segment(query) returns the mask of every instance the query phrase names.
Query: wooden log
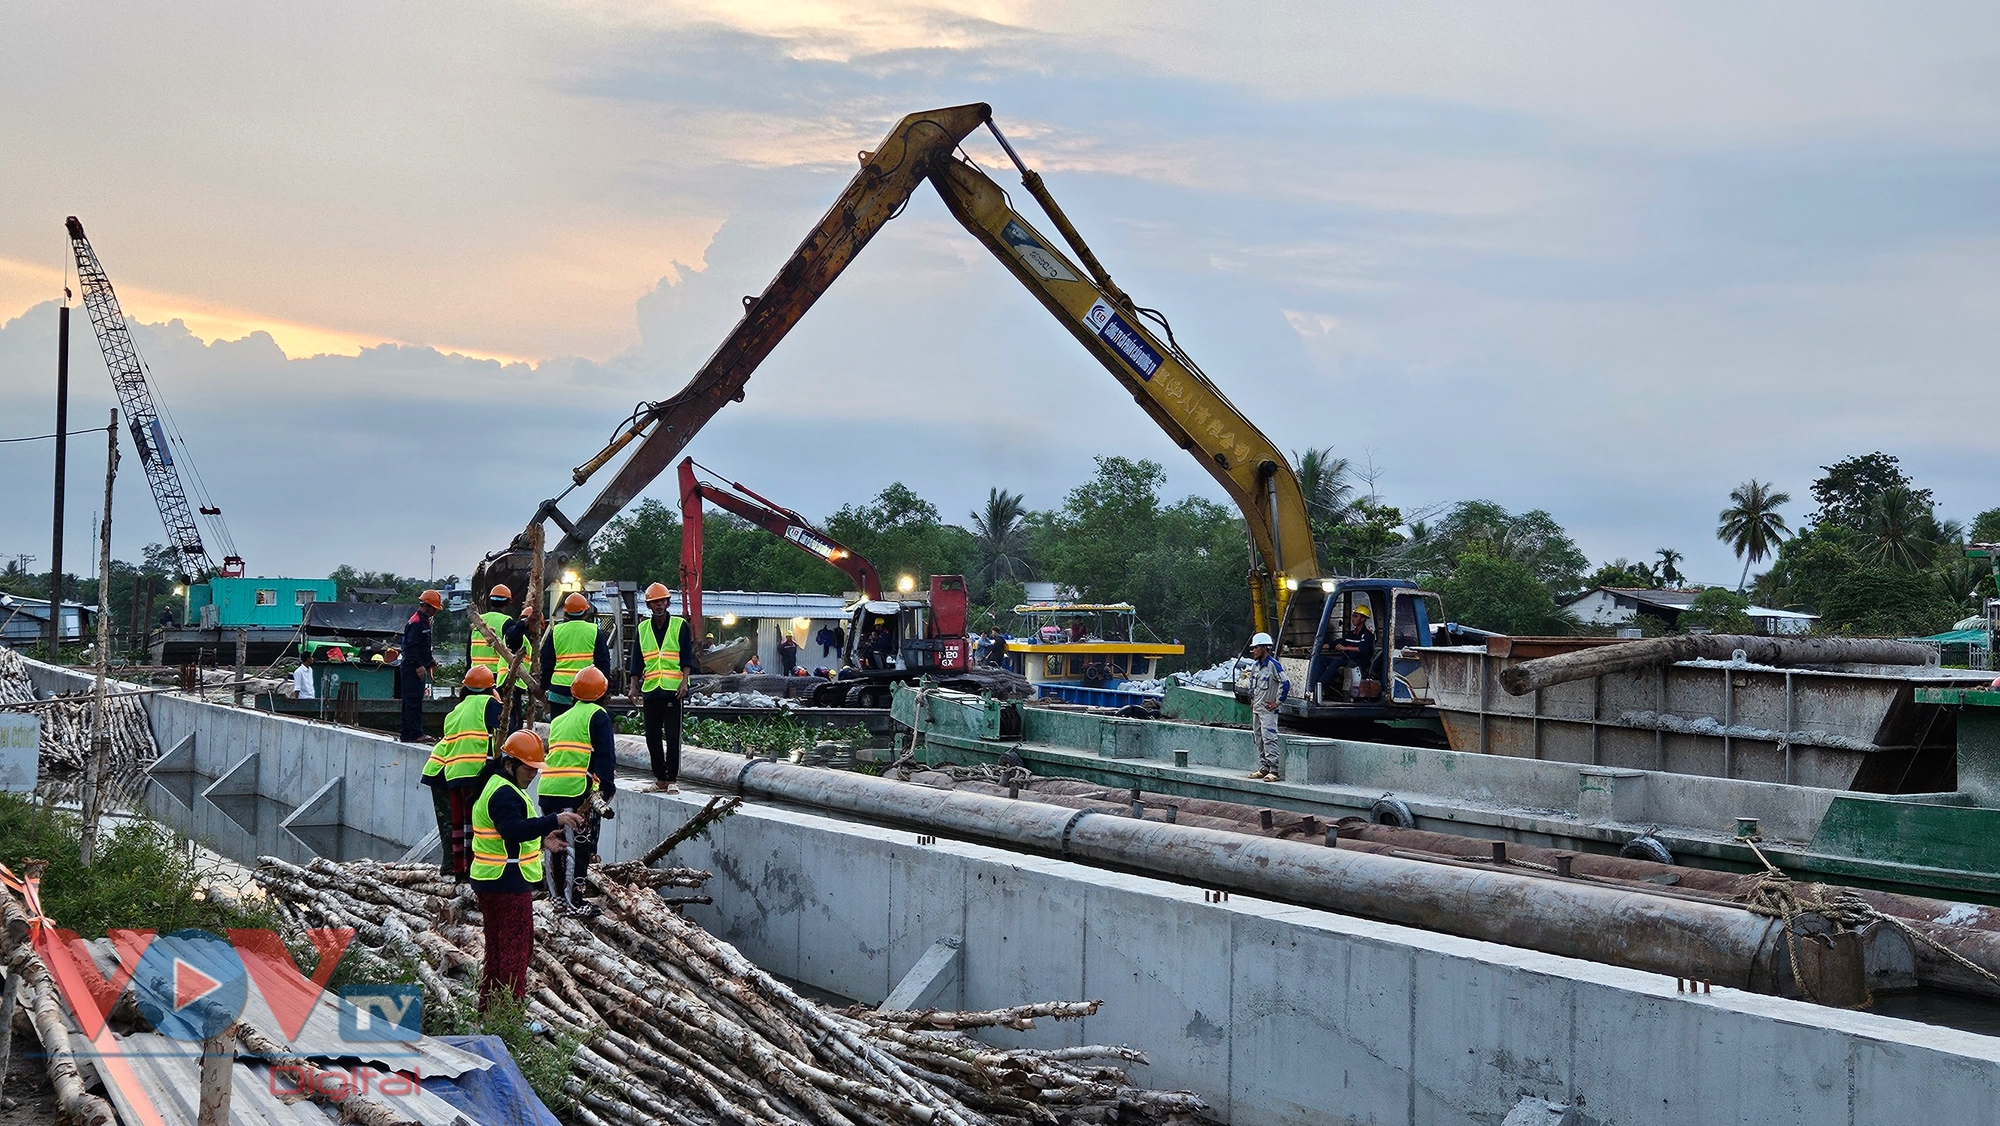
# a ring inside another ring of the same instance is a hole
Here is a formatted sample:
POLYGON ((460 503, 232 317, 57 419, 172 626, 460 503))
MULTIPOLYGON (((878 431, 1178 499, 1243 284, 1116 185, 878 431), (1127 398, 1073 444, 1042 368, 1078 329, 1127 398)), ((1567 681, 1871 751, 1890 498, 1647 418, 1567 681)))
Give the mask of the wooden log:
POLYGON ((1924 645, 1883 639, 1861 638, 1784 638, 1749 635, 1701 634, 1642 639, 1526 661, 1502 670, 1499 677, 1502 688, 1515 697, 1543 688, 1602 675, 1693 659, 1730 660, 1739 648, 1751 663, 1766 665, 1833 664, 1924 665, 1931 662, 1936 652, 1924 645))

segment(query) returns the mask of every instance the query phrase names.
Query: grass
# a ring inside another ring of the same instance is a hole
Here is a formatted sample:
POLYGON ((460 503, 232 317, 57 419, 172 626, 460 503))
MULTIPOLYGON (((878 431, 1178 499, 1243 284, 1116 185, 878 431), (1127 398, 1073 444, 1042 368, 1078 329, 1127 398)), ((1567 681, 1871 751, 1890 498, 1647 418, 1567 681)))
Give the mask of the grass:
MULTIPOLYGON (((869 746, 873 736, 863 724, 835 729, 823 728, 802 722, 791 714, 779 712, 768 718, 761 717, 732 720, 697 718, 683 720, 683 739, 690 745, 713 750, 737 751, 752 756, 774 753, 778 757, 786 757, 795 751, 808 749, 820 742, 839 742, 856 748, 869 746)), ((635 712, 617 718, 617 729, 624 734, 644 734, 643 717, 635 712)))
POLYGON ((32 858, 48 862, 40 885, 43 909, 59 926, 85 937, 101 936, 108 929, 147 929, 162 933, 194 928, 219 932, 234 927, 277 927, 276 912, 259 904, 208 895, 188 841, 157 822, 141 818, 116 824, 99 835, 96 864, 86 870, 81 863, 82 818, 77 813, 41 807, 23 795, 0 794, 0 860, 18 873, 24 861, 32 858))
POLYGON ((563 1087, 573 1073, 573 1058, 584 1041, 573 1035, 539 1035, 532 1031, 525 1004, 503 991, 497 991, 488 998, 485 1014, 458 1014, 466 1024, 465 1032, 498 1036, 503 1042, 531 1088, 552 1113, 567 1118, 575 1104, 563 1087))

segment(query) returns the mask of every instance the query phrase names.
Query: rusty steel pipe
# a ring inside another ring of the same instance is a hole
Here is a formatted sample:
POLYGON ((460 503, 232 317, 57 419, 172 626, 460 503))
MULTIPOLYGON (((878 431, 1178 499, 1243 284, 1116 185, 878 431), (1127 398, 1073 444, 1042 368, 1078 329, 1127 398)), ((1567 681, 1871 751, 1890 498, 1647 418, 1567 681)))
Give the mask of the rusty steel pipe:
MULTIPOLYGON (((1693 977, 1773 993, 1780 985, 1781 923, 1742 909, 1589 884, 1442 865, 1297 841, 1020 801, 959 790, 942 790, 863 775, 795 766, 688 748, 683 751, 682 776, 690 781, 965 838, 1272 898, 1454 935, 1674 976, 1693 977)), ((633 765, 643 764, 640 740, 624 735, 620 752, 633 765)))
POLYGON ((1923 666, 1935 659, 1936 651, 1914 643, 1872 638, 1784 638, 1753 635, 1703 634, 1640 639, 1530 660, 1503 669, 1498 675, 1502 688, 1515 697, 1543 688, 1612 673, 1694 659, 1730 660, 1738 649, 1744 652, 1748 662, 1759 665, 1860 663, 1865 664, 1923 666))

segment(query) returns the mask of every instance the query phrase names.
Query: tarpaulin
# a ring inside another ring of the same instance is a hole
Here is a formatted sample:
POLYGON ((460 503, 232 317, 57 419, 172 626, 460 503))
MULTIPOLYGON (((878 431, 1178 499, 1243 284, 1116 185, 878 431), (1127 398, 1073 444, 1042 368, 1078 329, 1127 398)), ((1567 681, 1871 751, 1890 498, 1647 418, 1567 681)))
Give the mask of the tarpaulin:
POLYGON ((445 1043, 493 1061, 495 1066, 482 1071, 469 1072, 452 1079, 423 1078, 422 1089, 446 1101, 479 1126, 562 1126, 558 1119, 538 1100, 499 1036, 438 1036, 445 1043))

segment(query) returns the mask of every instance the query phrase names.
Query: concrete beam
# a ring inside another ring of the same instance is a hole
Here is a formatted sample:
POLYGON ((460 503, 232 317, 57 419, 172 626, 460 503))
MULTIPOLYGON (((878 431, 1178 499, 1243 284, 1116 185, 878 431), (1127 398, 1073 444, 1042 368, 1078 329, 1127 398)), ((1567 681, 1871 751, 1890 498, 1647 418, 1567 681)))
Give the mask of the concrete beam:
POLYGON ((942 937, 934 943, 894 988, 878 1009, 885 1012, 896 1012, 920 1010, 931 1005, 957 973, 962 942, 960 936, 942 937))
POLYGON ((202 797, 212 800, 217 797, 242 796, 255 796, 259 791, 259 752, 252 751, 231 766, 202 792, 202 797))

